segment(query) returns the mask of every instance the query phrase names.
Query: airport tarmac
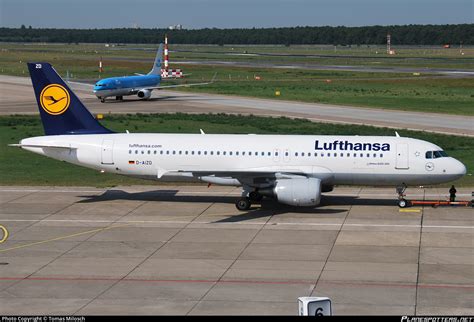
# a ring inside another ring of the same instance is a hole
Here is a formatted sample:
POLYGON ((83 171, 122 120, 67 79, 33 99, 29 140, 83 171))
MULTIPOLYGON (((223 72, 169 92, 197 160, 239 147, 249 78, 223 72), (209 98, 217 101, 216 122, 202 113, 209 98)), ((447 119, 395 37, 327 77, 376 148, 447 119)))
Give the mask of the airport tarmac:
MULTIPOLYGON (((354 107, 264 99, 249 98, 223 95, 168 91, 153 91, 151 100, 143 101, 134 96, 124 97, 125 102, 115 101, 111 98, 105 103, 101 103, 91 92, 91 86, 74 84, 72 86, 80 98, 93 113, 161 113, 172 112, 195 113, 232 113, 303 118, 318 122, 359 124, 385 127, 410 129, 458 135, 474 136, 474 117, 442 114, 413 112, 354 107)), ((29 78, 0 75, 0 115, 17 114, 38 114, 37 107, 31 82, 29 78)))
MULTIPOLYGON (((0 247, 0 315, 77 314, 176 314, 180 315, 225 314, 259 315, 264 314, 297 315, 297 298, 301 296, 329 296, 332 300, 334 314, 459 315, 474 315, 474 266, 473 209, 464 207, 416 207, 401 209, 397 208, 395 189, 348 187, 339 187, 324 196, 321 206, 313 209, 288 207, 270 201, 254 206, 247 212, 239 212, 233 205, 240 192, 238 188, 200 185, 169 185, 116 187, 111 189, 83 187, 0 187, 0 224, 8 229, 9 237, 0 247)), ((447 199, 447 188, 411 188, 407 190, 408 198, 447 199)), ((471 200, 471 188, 458 188, 458 200, 471 200)))

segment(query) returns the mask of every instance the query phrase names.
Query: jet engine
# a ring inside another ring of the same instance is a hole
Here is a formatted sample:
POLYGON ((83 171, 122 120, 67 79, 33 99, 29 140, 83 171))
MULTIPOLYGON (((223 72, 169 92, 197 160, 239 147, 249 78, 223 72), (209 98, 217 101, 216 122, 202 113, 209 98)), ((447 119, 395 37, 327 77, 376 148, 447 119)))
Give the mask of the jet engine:
POLYGON ((151 94, 151 90, 145 89, 141 89, 143 90, 138 91, 137 96, 141 99, 145 99, 145 100, 150 98, 151 94))
POLYGON ((320 203, 321 195, 321 180, 316 178, 296 178, 292 179, 285 179, 277 180, 273 188, 257 190, 262 195, 275 198, 281 203, 294 206, 316 206, 320 203))

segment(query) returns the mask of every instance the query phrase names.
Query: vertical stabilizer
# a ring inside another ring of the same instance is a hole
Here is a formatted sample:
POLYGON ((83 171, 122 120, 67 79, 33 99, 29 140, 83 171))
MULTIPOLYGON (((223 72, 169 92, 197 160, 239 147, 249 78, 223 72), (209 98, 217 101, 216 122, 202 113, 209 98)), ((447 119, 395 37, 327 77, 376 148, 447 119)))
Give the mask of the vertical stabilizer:
POLYGON ((47 135, 80 134, 100 134, 111 133, 111 131, 102 126, 87 109, 74 93, 70 89, 50 64, 41 62, 42 63, 27 63, 38 105, 39 110, 45 133, 47 135))
POLYGON ((147 74, 150 75, 161 75, 161 67, 163 52, 163 44, 161 43, 158 49, 154 64, 152 70, 147 74))

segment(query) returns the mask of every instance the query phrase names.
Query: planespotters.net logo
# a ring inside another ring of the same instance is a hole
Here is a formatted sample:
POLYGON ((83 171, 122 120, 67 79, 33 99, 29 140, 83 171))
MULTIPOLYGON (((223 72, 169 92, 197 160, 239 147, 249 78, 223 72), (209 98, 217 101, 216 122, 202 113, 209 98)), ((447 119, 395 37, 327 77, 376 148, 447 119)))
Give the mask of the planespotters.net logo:
POLYGON ((83 316, 2 316, 1 318, 1 322, 85 322, 86 318, 83 316))
POLYGON ((469 317, 455 316, 404 316, 401 318, 401 322, 474 322, 474 317, 468 316, 469 317))
POLYGON ((58 115, 62 114, 66 111, 70 104, 70 97, 68 91, 62 86, 58 84, 50 84, 43 89, 40 95, 40 103, 43 109, 49 114, 54 115, 58 115))

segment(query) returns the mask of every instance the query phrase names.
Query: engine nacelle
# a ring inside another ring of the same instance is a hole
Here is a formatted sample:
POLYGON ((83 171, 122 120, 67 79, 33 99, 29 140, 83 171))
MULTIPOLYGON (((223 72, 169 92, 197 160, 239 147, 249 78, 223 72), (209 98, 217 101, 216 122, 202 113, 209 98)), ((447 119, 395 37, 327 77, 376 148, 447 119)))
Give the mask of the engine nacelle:
POLYGON ((137 96, 141 99, 149 99, 151 95, 151 90, 145 89, 141 89, 143 90, 138 91, 137 96))
POLYGON ((273 189, 270 190, 264 189, 259 190, 259 193, 263 195, 274 197, 281 203, 294 206, 316 206, 320 203, 321 195, 321 180, 316 178, 296 178, 294 179, 285 179, 277 180, 273 189))

